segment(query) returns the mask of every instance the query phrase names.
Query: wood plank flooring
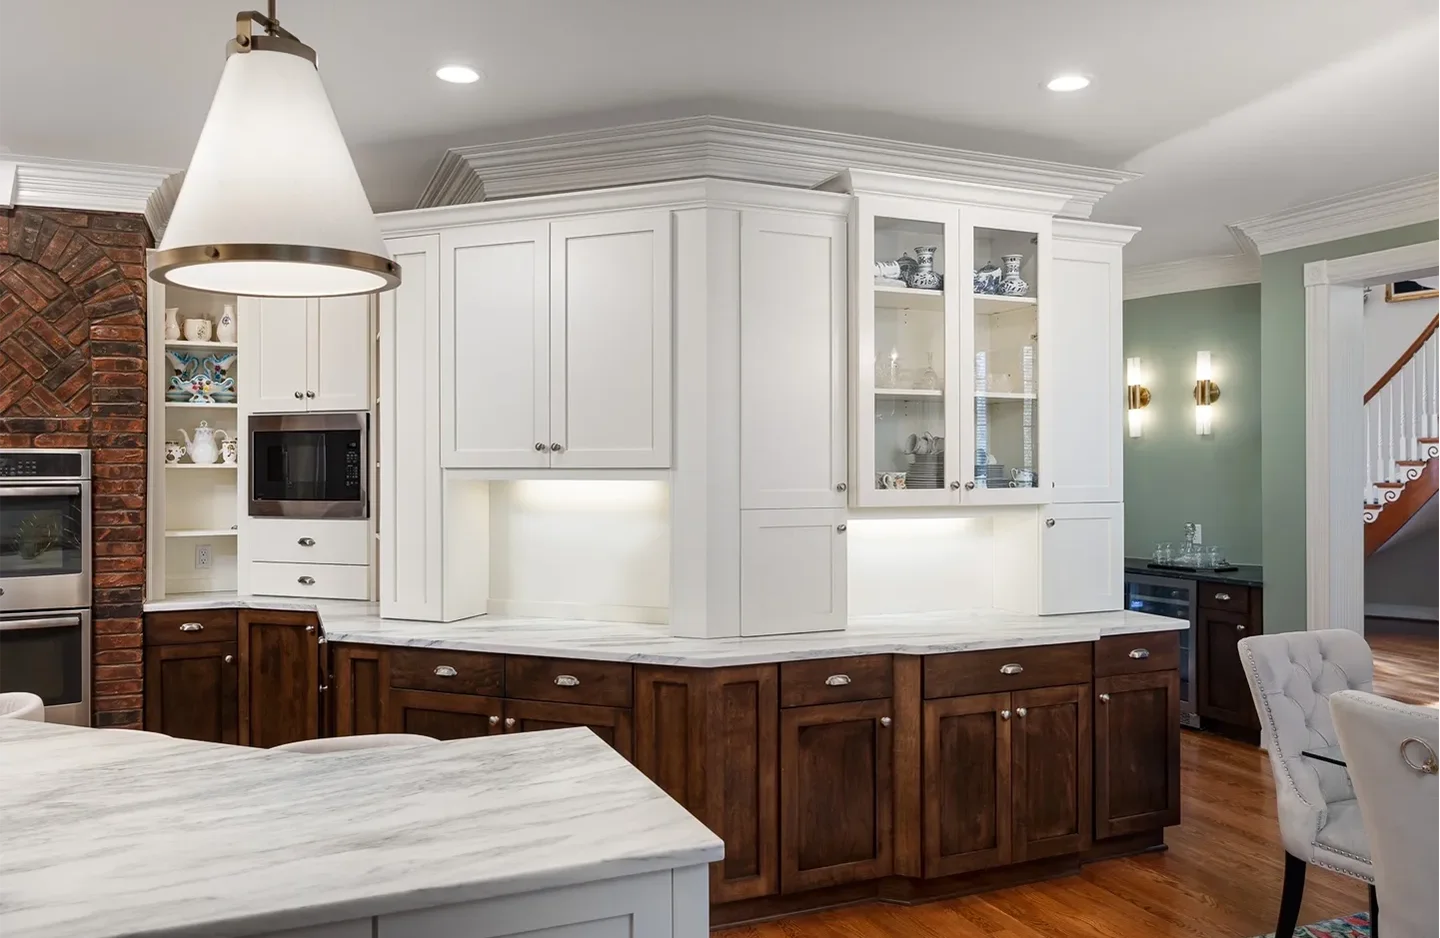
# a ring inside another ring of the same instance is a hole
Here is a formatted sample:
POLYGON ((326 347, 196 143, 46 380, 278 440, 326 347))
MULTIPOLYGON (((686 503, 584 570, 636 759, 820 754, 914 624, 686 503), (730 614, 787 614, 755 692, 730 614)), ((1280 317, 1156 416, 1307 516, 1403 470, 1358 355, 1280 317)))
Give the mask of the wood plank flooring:
MULTIPOLYGON (((1125 938, 1180 936, 1241 938, 1268 933, 1274 927, 1282 877, 1282 859, 1268 757, 1259 749, 1208 734, 1185 731, 1182 743, 1182 826, 1167 830, 1167 852, 1090 864, 1077 876, 910 908, 875 903, 713 932, 720 938, 1125 938)), ((1437 704, 1437 642, 1433 636, 1374 636, 1377 693, 1418 704, 1437 704)), ((1365 885, 1314 866, 1309 871, 1300 921, 1306 923, 1367 909, 1365 885)))

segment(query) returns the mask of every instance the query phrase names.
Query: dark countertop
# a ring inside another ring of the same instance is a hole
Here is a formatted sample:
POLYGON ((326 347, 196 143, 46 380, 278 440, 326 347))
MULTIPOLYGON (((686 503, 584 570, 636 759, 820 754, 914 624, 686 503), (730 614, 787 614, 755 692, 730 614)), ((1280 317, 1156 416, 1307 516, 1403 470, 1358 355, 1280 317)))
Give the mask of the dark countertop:
POLYGON ((1263 571, 1260 565, 1237 564, 1238 569, 1230 572, 1165 570, 1149 568, 1147 558, 1126 557, 1124 570, 1128 573, 1139 573, 1157 576, 1164 576, 1201 581, 1228 583, 1253 587, 1263 587, 1263 571))

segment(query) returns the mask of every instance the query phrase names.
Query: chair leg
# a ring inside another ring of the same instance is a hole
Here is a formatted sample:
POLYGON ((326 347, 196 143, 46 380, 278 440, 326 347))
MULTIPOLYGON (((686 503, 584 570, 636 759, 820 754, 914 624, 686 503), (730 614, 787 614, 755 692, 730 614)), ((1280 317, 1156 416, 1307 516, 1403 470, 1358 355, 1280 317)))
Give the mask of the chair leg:
POLYGON ((1308 863, 1286 852, 1285 856, 1284 879, 1279 915, 1275 932, 1275 938, 1293 938, 1299 915, 1308 863))
POLYGON ((1370 930, 1371 938, 1378 938, 1379 934, 1378 923, 1378 907, 1375 886, 1371 883, 1369 886, 1369 912, 1370 930))

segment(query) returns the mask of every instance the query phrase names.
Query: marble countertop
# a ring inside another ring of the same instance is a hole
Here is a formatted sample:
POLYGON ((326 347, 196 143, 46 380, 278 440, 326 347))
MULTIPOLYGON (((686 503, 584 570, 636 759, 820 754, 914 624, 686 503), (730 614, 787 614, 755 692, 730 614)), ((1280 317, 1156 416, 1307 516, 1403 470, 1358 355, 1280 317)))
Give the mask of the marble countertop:
POLYGON ((1219 582, 1254 587, 1263 587, 1263 569, 1260 565, 1238 564, 1236 570, 1224 572, 1210 570, 1198 571, 1160 569, 1149 568, 1149 559, 1130 557, 1124 559, 1126 573, 1138 573, 1155 576, 1213 582, 1219 582))
POLYGON ((121 936, 245 936, 711 862, 724 855, 718 838, 587 729, 575 729, 461 740, 409 747, 307 755, 174 739, 156 734, 0 720, 0 934, 8 938, 117 938, 121 936))
POLYGON ((671 636, 666 625, 534 618, 475 617, 448 623, 380 619, 377 603, 312 601, 215 593, 183 596, 146 604, 146 611, 183 610, 202 608, 257 608, 317 611, 330 642, 418 646, 497 653, 606 660, 659 665, 715 667, 871 654, 927 654, 1094 641, 1104 636, 1189 628, 1185 620, 1127 611, 1058 616, 1019 615, 990 609, 855 617, 844 631, 747 638, 694 639, 671 636))

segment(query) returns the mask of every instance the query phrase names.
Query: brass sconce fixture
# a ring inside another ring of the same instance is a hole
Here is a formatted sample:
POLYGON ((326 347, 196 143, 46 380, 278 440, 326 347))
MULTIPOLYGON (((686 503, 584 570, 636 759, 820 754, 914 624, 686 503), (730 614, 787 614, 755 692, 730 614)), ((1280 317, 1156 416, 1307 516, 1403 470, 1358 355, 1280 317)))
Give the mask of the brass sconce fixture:
POLYGON ((1151 392, 1141 384, 1141 358, 1131 356, 1127 361, 1126 379, 1128 428, 1130 438, 1137 438, 1142 435, 1143 417, 1142 410, 1151 402, 1151 392))
POLYGON ((1212 405, 1220 396, 1220 388, 1212 379, 1212 368, 1210 351, 1202 350, 1196 354, 1196 382, 1193 394, 1196 405, 1196 435, 1210 435, 1212 427, 1212 405))

